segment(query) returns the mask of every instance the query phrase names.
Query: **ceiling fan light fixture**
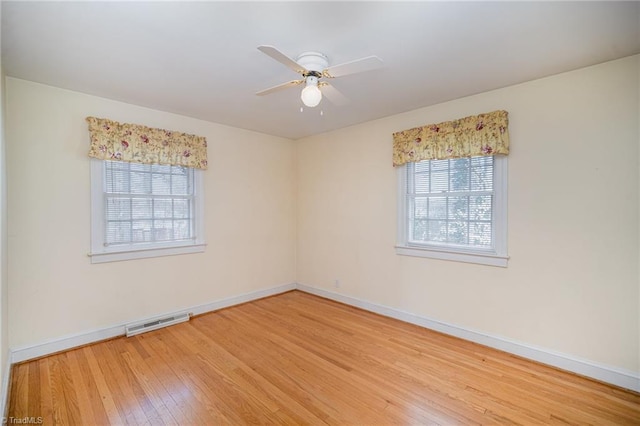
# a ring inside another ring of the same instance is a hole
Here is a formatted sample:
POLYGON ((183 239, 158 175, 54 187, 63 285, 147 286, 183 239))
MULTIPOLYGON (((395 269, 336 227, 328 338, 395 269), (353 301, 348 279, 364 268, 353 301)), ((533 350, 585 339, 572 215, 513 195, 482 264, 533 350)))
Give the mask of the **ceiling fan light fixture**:
POLYGON ((344 105, 348 102, 347 98, 343 95, 332 85, 325 81, 319 84, 319 79, 323 78, 330 79, 372 70, 382 67, 382 61, 376 56, 370 56, 336 65, 330 66, 327 56, 321 53, 311 51, 302 53, 295 60, 286 55, 273 46, 267 45, 262 45, 257 48, 268 56, 284 65, 296 73, 301 75, 302 79, 294 80, 257 92, 256 95, 263 96, 280 90, 305 84, 300 96, 304 105, 311 108, 317 106, 325 95, 330 102, 338 106, 344 105))
POLYGON ((318 77, 308 76, 306 79, 306 87, 302 90, 301 95, 301 99, 304 105, 308 107, 315 107, 319 104, 322 99, 322 93, 318 86, 318 77))

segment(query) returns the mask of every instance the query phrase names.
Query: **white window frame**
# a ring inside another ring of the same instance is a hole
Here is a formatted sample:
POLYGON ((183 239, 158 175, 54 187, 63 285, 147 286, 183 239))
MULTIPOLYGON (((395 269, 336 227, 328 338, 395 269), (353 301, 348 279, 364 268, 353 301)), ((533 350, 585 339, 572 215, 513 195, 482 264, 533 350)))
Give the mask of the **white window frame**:
POLYGON ((204 210, 203 171, 194 169, 194 191, 195 217, 194 221, 195 239, 190 241, 159 242, 135 244, 135 247, 105 246, 105 236, 104 175, 104 160, 91 159, 91 251, 89 255, 92 263, 101 263, 136 259, 204 252, 206 246, 204 238, 204 210))
POLYGON ((490 249, 484 249, 468 247, 461 247, 452 245, 423 243, 417 244, 408 242, 408 232, 409 220, 407 212, 407 165, 397 167, 398 184, 397 217, 397 243, 395 247, 396 254, 409 256, 429 258, 503 267, 507 267, 509 257, 507 253, 507 191, 508 165, 506 156, 495 155, 493 175, 494 191, 492 211, 493 215, 493 239, 494 247, 490 249))

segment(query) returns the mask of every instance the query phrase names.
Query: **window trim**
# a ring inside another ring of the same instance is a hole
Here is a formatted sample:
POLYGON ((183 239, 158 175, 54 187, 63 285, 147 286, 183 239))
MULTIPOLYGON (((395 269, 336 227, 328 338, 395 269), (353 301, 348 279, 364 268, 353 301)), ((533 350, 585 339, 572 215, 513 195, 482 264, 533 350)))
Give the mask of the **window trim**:
POLYGON ((91 158, 91 250, 89 255, 91 264, 175 255, 204 252, 206 245, 204 238, 204 211, 203 170, 194 169, 194 194, 195 214, 194 225, 196 237, 193 241, 180 241, 144 244, 140 244, 135 247, 109 246, 104 246, 105 236, 104 185, 104 160, 91 158))
POLYGON ((396 254, 410 256, 478 264, 502 267, 507 267, 509 257, 507 253, 507 192, 508 170, 507 157, 502 155, 494 155, 494 196, 493 215, 494 249, 476 249, 451 245, 421 244, 409 244, 408 239, 408 223, 406 191, 407 175, 407 164, 397 167, 398 194, 397 201, 397 242, 395 246, 396 254))

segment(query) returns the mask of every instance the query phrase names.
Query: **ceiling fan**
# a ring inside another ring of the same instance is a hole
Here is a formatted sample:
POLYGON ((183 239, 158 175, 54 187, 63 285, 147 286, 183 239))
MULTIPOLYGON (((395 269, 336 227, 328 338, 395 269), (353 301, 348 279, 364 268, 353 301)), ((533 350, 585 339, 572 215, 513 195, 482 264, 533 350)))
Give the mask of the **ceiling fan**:
POLYGON ((381 59, 376 56, 370 56, 334 66, 329 66, 328 59, 324 54, 316 52, 306 52, 299 55, 295 61, 272 46, 262 45, 257 49, 301 75, 302 79, 289 81, 273 87, 257 92, 256 95, 261 96, 288 88, 305 84, 301 94, 301 101, 308 107, 316 107, 322 99, 323 94, 333 103, 337 105, 345 105, 349 100, 326 81, 319 81, 323 78, 329 79, 376 69, 381 67, 383 63, 381 59))

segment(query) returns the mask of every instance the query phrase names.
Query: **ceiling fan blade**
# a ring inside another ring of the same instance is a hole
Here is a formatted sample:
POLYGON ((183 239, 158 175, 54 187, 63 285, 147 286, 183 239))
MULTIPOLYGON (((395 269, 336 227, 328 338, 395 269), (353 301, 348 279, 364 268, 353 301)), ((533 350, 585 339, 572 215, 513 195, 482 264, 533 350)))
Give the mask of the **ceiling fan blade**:
POLYGON ((338 106, 345 105, 349 103, 349 99, 345 96, 333 86, 323 81, 320 85, 323 95, 332 103, 338 106))
POLYGON ((329 67, 323 71, 323 76, 330 78, 340 77, 346 75, 368 71, 380 68, 383 66, 383 61, 376 56, 371 56, 329 67))
POLYGON ((294 80, 269 88, 265 89, 256 93, 256 95, 261 96, 269 94, 291 87, 299 85, 305 81, 303 80, 294 80))
POLYGON ((267 45, 262 45, 257 48, 262 52, 296 72, 301 74, 308 71, 304 67, 300 65, 295 61, 284 54, 274 47, 267 45))

